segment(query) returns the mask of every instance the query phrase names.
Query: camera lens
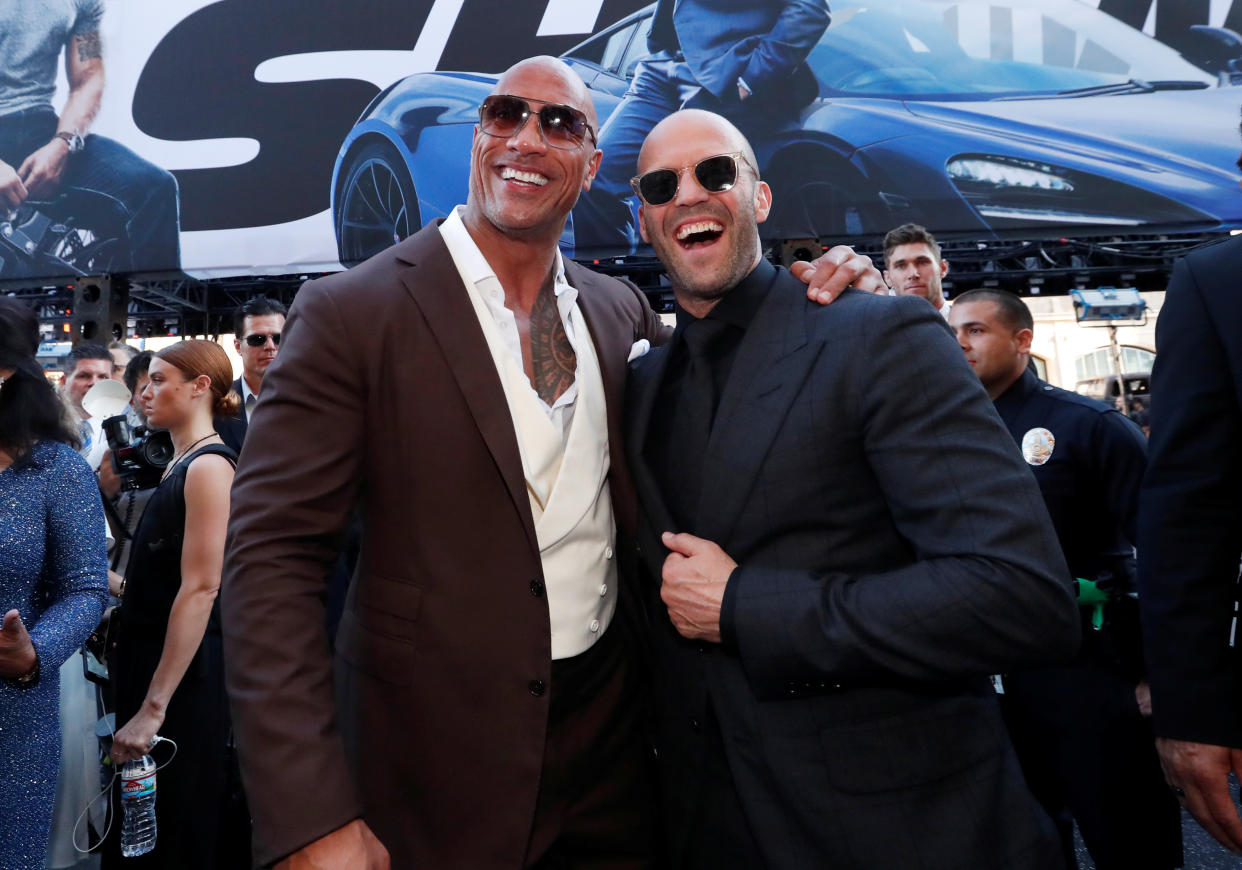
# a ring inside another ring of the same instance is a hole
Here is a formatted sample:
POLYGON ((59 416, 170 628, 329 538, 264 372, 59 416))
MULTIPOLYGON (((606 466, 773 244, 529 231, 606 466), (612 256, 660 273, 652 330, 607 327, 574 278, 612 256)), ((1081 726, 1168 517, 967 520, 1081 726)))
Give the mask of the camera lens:
POLYGON ((144 440, 143 451, 147 463, 154 467, 161 468, 168 465, 172 458, 174 451, 171 439, 167 432, 153 432, 144 440))

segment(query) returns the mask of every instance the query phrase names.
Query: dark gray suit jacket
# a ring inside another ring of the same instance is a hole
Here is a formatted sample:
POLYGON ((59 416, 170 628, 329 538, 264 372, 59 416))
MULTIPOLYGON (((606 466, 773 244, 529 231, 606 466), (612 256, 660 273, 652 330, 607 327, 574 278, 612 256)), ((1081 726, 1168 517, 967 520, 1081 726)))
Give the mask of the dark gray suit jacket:
POLYGON ((986 675, 1072 655, 1080 630, 1067 573, 1039 491, 942 319, 926 301, 849 292, 829 307, 808 303, 803 285, 782 272, 739 346, 720 404, 705 460, 697 533, 720 544, 741 566, 732 578, 725 645, 695 644, 675 634, 657 592, 664 551, 657 534, 671 527, 661 494, 678 481, 657 481, 642 451, 669 348, 658 349, 633 363, 627 401, 627 445, 641 505, 639 557, 650 585, 647 601, 661 676, 659 744, 673 848, 693 809, 702 742, 694 727, 713 704, 743 808, 770 868, 1043 868, 1059 866, 1055 834, 1026 789, 986 675))
POLYGON ((1176 265, 1156 328, 1158 355, 1151 375, 1152 421, 1148 465, 1140 502, 1138 548, 1139 586, 1145 648, 1153 698, 1154 727, 1158 736, 1242 748, 1242 649, 1231 643, 1242 541, 1242 361, 1242 296, 1236 287, 1242 263, 1242 239, 1234 237, 1192 253, 1176 265))

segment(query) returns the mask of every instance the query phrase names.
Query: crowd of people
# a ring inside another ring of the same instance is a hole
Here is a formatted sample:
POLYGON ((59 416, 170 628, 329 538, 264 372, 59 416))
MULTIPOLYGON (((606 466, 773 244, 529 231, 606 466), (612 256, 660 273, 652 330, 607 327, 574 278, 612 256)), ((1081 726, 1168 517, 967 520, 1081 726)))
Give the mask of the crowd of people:
POLYGON ((43 870, 66 782, 65 666, 91 631, 104 635, 112 768, 172 740, 177 754, 159 773, 157 848, 141 858, 121 858, 115 822, 101 846, 104 866, 338 868, 1072 868, 1075 824, 1099 869, 1181 867, 1180 801, 1226 846, 1242 852, 1242 827, 1226 790, 1242 745, 1229 621, 1242 541, 1232 440, 1240 426, 1238 304, 1213 292, 1242 242, 1195 254, 1177 271, 1162 318, 1150 437, 1115 409, 1044 383, 1029 367, 1034 320, 1019 296, 987 289, 944 300, 946 264, 930 231, 905 224, 886 239, 885 275, 844 246, 787 272, 764 259, 759 230, 773 204, 747 138, 722 115, 686 107, 653 124, 636 156, 637 231, 664 264, 675 298, 676 326, 664 326, 638 288, 562 258, 557 246, 569 213, 600 167, 594 110, 583 82, 561 61, 536 57, 509 68, 479 110, 467 203, 357 268, 304 284, 289 312, 270 299, 248 301, 234 324, 242 377, 215 342, 182 340, 154 354, 78 344, 58 397, 35 361, 39 324, 19 302, 0 297, 0 754, 0 867, 43 870), (166 432, 172 454, 146 490, 116 472, 89 391, 109 377, 127 384, 131 427, 166 432))

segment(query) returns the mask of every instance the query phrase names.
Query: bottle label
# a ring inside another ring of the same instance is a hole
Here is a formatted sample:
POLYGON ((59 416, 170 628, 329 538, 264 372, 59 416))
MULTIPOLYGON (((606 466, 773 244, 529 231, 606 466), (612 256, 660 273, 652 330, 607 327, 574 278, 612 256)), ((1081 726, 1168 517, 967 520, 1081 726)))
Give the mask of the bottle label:
POLYGON ((122 778, 122 796, 123 800, 139 799, 156 794, 156 777, 154 772, 148 775, 131 779, 122 778))

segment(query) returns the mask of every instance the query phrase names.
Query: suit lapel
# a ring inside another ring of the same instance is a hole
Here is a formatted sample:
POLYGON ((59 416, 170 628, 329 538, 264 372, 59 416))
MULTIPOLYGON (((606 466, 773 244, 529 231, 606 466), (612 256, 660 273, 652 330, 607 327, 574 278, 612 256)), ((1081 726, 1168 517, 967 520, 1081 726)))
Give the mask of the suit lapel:
POLYGON ((244 439, 248 426, 248 419, 244 399, 243 382, 243 378, 239 378, 234 382, 233 389, 242 401, 236 419, 236 429, 239 443, 244 439))
POLYGON ((630 366, 626 407, 628 454, 639 502, 649 523, 656 534, 665 530, 677 530, 663 497, 662 490, 646 457, 644 448, 649 432, 651 418, 669 360, 671 350, 680 339, 680 328, 665 345, 655 348, 630 366))
POLYGON ((462 279, 436 226, 432 224, 399 245, 395 252, 398 258, 412 267, 399 275, 404 287, 421 312, 447 361, 449 368, 500 471, 513 502, 521 517, 533 550, 539 551, 516 435, 501 382, 473 307, 462 284, 462 279))
POLYGON ((790 406, 801 391, 807 373, 822 347, 807 341, 805 317, 806 300, 801 283, 787 273, 781 272, 742 340, 717 412, 704 461, 702 490, 699 497, 698 512, 702 536, 724 546, 753 487, 764 458, 784 422, 790 406))

